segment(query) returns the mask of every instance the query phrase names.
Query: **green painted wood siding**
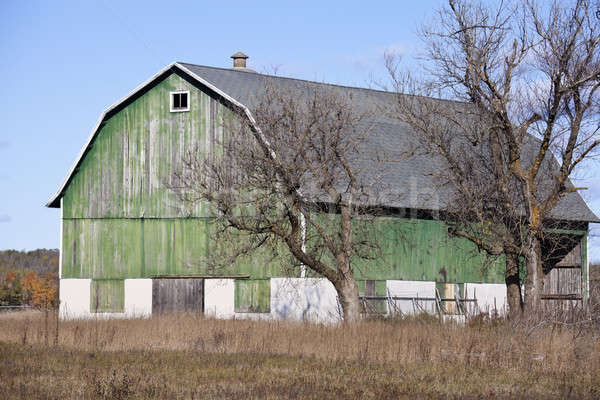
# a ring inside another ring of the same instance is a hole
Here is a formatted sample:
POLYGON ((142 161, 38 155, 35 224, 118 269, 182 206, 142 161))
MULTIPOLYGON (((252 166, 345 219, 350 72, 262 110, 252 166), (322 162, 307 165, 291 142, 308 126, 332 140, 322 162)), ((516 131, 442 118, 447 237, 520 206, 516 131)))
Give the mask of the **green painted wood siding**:
POLYGON ((360 279, 381 280, 408 280, 450 282, 469 282, 504 283, 504 259, 485 255, 479 251, 473 243, 465 239, 450 237, 447 232, 447 227, 443 222, 432 220, 386 217, 377 218, 373 229, 382 257, 373 261, 357 261, 356 266, 360 279))
POLYGON ((244 313, 270 313, 270 280, 266 280, 236 280, 235 283, 234 308, 235 312, 244 313))
POLYGON ((282 276, 287 267, 282 266, 282 258, 277 258, 259 251, 251 257, 240 258, 226 269, 209 270, 208 258, 213 252, 216 242, 211 239, 215 228, 211 218, 174 218, 170 219, 72 219, 63 221, 63 257, 62 278, 122 279, 127 278, 145 278, 161 274, 189 274, 193 273, 240 274, 250 274, 254 277, 265 278, 272 276, 282 276))
MULTIPOLYGON (((225 269, 215 271, 208 270, 209 256, 213 255, 215 246, 234 246, 228 243, 217 243, 213 239, 215 226, 210 218, 173 218, 169 219, 68 219, 63 221, 63 257, 62 278, 116 279, 149 277, 160 274, 219 273, 248 274, 257 279, 284 276, 299 276, 299 270, 289 265, 289 256, 284 252, 278 257, 265 251, 238 260, 225 269)), ((377 223, 383 259, 369 262, 356 261, 357 279, 386 280, 390 279, 421 280, 444 282, 480 282, 503 283, 502 259, 487 258, 476 251, 476 247, 466 240, 447 237, 443 222, 436 221, 395 218, 382 218, 377 223)))
POLYGON ((68 187, 63 199, 63 218, 114 218, 206 216, 206 209, 200 204, 190 209, 188 205, 182 205, 164 184, 170 182, 172 172, 179 168, 186 152, 197 148, 201 152, 215 153, 216 138, 222 138, 224 118, 232 118, 233 113, 218 101, 173 73, 126 107, 105 121, 68 187), (190 90, 190 112, 170 112, 169 99, 170 91, 190 90))
POLYGON ((92 280, 91 284, 90 303, 90 309, 92 313, 101 312, 115 312, 117 313, 124 312, 124 280, 92 280))

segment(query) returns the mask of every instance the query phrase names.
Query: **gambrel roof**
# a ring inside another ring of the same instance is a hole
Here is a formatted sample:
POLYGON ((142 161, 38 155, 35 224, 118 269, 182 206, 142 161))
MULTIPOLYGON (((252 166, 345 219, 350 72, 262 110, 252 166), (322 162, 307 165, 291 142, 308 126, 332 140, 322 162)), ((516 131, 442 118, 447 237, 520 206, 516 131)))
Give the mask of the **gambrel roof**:
MULTIPOLYGON (((232 69, 219 68, 183 63, 172 63, 155 75, 124 98, 104 111, 79 155, 56 194, 49 200, 46 206, 60 208, 60 199, 103 122, 145 92, 155 84, 174 72, 182 74, 189 80, 211 91, 236 110, 247 115, 250 121, 255 122, 250 111, 254 98, 263 90, 266 84, 285 90, 296 90, 301 96, 309 87, 326 86, 349 93, 356 104, 371 107, 376 104, 376 109, 392 109, 396 100, 396 93, 362 88, 341 86, 261 74, 232 69)), ((391 156, 395 161, 387 161, 384 166, 385 173, 380 178, 386 193, 385 197, 379 197, 379 201, 385 206, 404 209, 439 210, 444 208, 444 202, 450 198, 447 193, 440 193, 433 179, 436 171, 444 167, 443 160, 430 155, 416 155, 408 158, 391 156)), ((378 114, 371 128, 368 144, 374 148, 382 148, 393 153, 395 149, 403 149, 413 132, 407 125, 383 115, 378 114)), ((598 218, 589 208, 578 192, 564 196, 553 211, 551 217, 562 220, 593 222, 600 222, 598 218)), ((369 180, 379 166, 369 165, 370 161, 365 158, 361 167, 364 179, 369 180)))

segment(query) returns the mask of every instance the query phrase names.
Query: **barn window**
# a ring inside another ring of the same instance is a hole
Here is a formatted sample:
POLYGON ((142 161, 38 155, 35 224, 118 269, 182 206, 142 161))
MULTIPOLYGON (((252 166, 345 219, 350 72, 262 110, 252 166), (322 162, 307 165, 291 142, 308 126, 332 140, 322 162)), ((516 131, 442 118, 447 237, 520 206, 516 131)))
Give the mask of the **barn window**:
POLYGON ((124 312, 124 280, 92 280, 91 284, 90 303, 90 309, 91 313, 109 312, 119 313, 124 312))
POLYGON ((178 112, 189 111, 189 91, 179 91, 175 92, 170 92, 170 112, 178 112))
POLYGON ((270 313, 270 279, 263 279, 261 280, 235 280, 235 312, 244 313, 270 313))

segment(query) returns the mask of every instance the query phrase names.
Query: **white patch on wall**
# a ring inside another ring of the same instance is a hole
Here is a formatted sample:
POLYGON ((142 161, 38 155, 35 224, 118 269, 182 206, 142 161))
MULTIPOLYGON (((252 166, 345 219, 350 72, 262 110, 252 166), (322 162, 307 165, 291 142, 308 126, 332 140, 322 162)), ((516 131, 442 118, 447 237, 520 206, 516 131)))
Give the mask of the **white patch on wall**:
POLYGON ((302 321, 321 322, 334 322, 340 320, 340 311, 337 298, 337 293, 332 283, 323 278, 271 278, 271 303, 270 308, 272 317, 279 319, 290 319, 302 321))
POLYGON ((206 279, 204 286, 204 305, 205 315, 208 316, 218 318, 231 318, 235 315, 234 306, 234 302, 235 288, 234 279, 206 279))
MULTIPOLYGON (((485 312, 490 313, 496 310, 501 315, 505 313, 507 309, 507 299, 506 284, 500 284, 468 283, 465 283, 465 298, 476 298, 479 312, 485 312)), ((467 305, 469 312, 476 312, 472 303, 467 305)))
POLYGON ((90 312, 91 279, 60 279, 60 307, 59 311, 61 319, 102 318, 126 318, 147 317, 151 315, 152 309, 152 279, 124 279, 124 313, 94 313, 90 312))
POLYGON ((152 279, 124 279, 124 311, 127 317, 131 318, 140 317, 149 317, 152 313, 152 279))
POLYGON ((91 279, 60 279, 59 300, 60 298, 59 314, 61 319, 68 319, 85 318, 90 316, 90 299, 91 279))
POLYGON ((388 308, 391 314, 397 313, 404 314, 417 314, 425 312, 431 313, 435 313, 436 309, 435 304, 435 300, 419 300, 419 298, 435 299, 435 295, 436 283, 432 281, 414 281, 392 280, 387 280, 386 284, 387 290, 389 296, 405 297, 408 299, 402 300, 392 300, 388 308))
POLYGON ((285 319, 316 322, 332 322, 340 320, 340 313, 335 288, 328 280, 316 278, 271 278, 270 313, 236 313, 234 308, 235 290, 235 284, 233 279, 205 279, 204 313, 207 317, 222 318, 251 319, 285 319))

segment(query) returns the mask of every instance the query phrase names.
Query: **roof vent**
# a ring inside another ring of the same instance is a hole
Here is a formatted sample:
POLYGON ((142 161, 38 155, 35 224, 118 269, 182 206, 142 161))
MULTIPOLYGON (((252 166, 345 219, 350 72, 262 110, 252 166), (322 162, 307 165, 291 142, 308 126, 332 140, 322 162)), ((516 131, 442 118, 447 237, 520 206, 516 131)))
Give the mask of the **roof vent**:
POLYGON ((246 59, 249 58, 247 55, 242 52, 237 52, 230 57, 233 59, 233 69, 238 70, 249 72, 257 72, 250 69, 246 68, 246 59))

